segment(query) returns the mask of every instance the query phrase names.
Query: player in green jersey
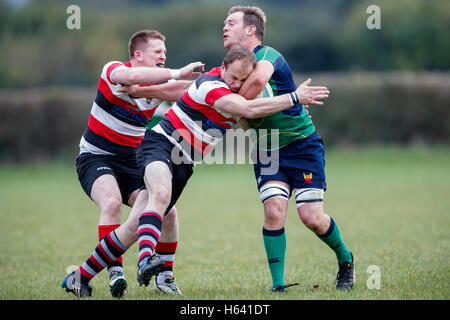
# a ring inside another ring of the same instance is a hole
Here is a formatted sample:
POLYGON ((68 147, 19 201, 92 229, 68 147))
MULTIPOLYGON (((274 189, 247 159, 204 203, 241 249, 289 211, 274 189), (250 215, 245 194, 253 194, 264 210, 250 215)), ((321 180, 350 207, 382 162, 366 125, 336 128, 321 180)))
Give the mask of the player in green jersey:
MULTIPOLYGON (((317 134, 313 123, 307 113, 304 105, 297 103, 290 108, 270 116, 249 121, 248 125, 256 131, 258 140, 264 138, 258 135, 261 131, 267 139, 267 144, 263 146, 269 159, 277 154, 278 169, 275 173, 265 174, 264 169, 270 166, 258 158, 256 159, 254 168, 261 200, 264 205, 265 220, 262 233, 269 267, 272 278, 272 292, 284 292, 289 285, 285 285, 284 270, 286 239, 284 227, 289 198, 293 191, 296 201, 297 211, 302 222, 335 252, 338 262, 337 289, 350 289, 354 284, 354 258, 342 239, 337 223, 331 217, 324 213, 323 204, 323 196, 326 189, 324 152, 322 138, 317 134)), ((276 50, 263 44, 266 18, 264 12, 258 7, 235 6, 230 9, 224 24, 223 33, 224 47, 229 50, 236 45, 244 46, 255 52, 258 61, 254 70, 238 92, 247 99, 253 99, 261 94, 266 97, 292 92, 296 87, 291 71, 284 57, 276 50)), ((317 101, 313 104, 323 104, 317 101)))

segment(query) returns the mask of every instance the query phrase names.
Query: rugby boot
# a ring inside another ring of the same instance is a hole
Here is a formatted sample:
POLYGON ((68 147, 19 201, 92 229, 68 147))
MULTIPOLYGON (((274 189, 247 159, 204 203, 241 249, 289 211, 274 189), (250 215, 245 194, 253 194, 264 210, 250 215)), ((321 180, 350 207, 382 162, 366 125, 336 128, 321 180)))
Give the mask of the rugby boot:
POLYGON ((352 288, 354 284, 355 280, 355 261, 353 255, 354 254, 351 254, 352 258, 352 262, 343 262, 342 264, 338 264, 339 268, 336 279, 336 289, 343 290, 348 290, 352 288))
POLYGON ((138 263, 137 280, 140 286, 144 285, 148 286, 153 275, 158 275, 158 274, 163 271, 164 267, 164 261, 162 261, 159 255, 155 254, 150 257, 145 257, 138 263))
POLYGON ((63 288, 68 292, 72 292, 73 294, 79 298, 90 297, 92 296, 92 286, 90 285, 85 285, 80 282, 76 280, 76 271, 73 271, 65 277, 61 286, 63 288))
POLYGON ((116 298, 121 298, 126 292, 127 286, 127 282, 122 271, 116 271, 111 273, 109 287, 112 296, 116 298))
POLYGON ((160 274, 154 278, 154 285, 153 287, 155 291, 176 295, 182 295, 181 291, 180 291, 176 285, 175 281, 175 277, 172 276, 172 275, 160 274))

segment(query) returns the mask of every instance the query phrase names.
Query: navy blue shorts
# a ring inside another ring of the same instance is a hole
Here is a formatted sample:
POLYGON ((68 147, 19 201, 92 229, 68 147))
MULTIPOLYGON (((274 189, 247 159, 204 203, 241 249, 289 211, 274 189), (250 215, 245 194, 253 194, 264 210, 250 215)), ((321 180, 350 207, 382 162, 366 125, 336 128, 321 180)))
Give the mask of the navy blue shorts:
POLYGON ((143 184, 143 178, 145 171, 145 167, 152 162, 157 161, 161 161, 167 164, 172 174, 172 194, 170 203, 165 213, 166 214, 176 203, 193 172, 193 165, 189 163, 174 164, 172 160, 172 151, 175 146, 163 135, 152 130, 147 130, 143 139, 138 149, 137 155, 137 159, 140 169, 140 177, 143 184))
POLYGON ((142 186, 139 168, 135 156, 100 155, 88 153, 81 153, 76 160, 76 168, 79 181, 83 189, 90 198, 92 186, 96 179, 105 174, 111 174, 117 181, 121 194, 123 204, 128 205, 128 201, 134 191, 140 189, 142 186))
POLYGON ((255 176, 259 190, 264 183, 270 180, 277 180, 285 182, 293 189, 310 188, 316 188, 326 190, 325 165, 324 151, 322 138, 315 132, 304 139, 299 139, 294 141, 290 144, 278 150, 280 156, 276 157, 276 153, 267 152, 267 159, 261 158, 255 162, 254 167, 255 176), (267 168, 278 166, 278 170, 269 170, 274 172, 267 173, 267 168), (267 160, 273 157, 272 162, 267 163, 267 160))

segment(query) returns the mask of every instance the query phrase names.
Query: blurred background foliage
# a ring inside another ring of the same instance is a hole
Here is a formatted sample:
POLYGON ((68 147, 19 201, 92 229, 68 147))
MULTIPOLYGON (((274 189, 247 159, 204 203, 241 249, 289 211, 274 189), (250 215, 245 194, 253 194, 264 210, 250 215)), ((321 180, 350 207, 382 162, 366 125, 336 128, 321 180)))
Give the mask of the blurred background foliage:
POLYGON ((265 42, 276 48, 284 54, 292 69, 298 72, 370 70, 374 71, 397 70, 448 70, 450 66, 450 0, 388 0, 368 1, 338 0, 254 1, 170 1, 124 0, 79 1, 49 0, 10 1, 0 0, 0 56, 2 63, 0 71, 0 86, 11 88, 54 85, 91 85, 96 83, 100 66, 111 59, 128 60, 127 45, 130 35, 138 30, 146 28, 160 30, 167 38, 168 66, 179 67, 193 60, 201 60, 211 67, 219 64, 225 52, 222 40, 223 21, 230 6, 237 4, 259 5, 264 9, 268 19, 265 42), (66 26, 66 8, 74 2, 81 8, 81 30, 69 30, 66 26), (371 3, 381 7, 381 30, 369 30, 366 26, 366 9, 371 3))
POLYGON ((283 54, 296 74, 297 83, 308 77, 313 77, 313 83, 327 85, 332 91, 332 96, 324 108, 311 108, 311 114, 327 145, 405 143, 449 144, 450 138, 449 94, 450 90, 450 0, 309 0, 245 1, 223 0, 204 1, 120 0, 76 1, 56 0, 0 0, 0 96, 2 100, 0 126, 0 156, 2 160, 30 160, 35 154, 50 158, 61 153, 72 157, 77 151, 78 141, 86 123, 102 65, 111 60, 128 61, 127 43, 130 35, 140 29, 157 29, 167 37, 166 45, 168 52, 167 66, 178 68, 189 62, 200 60, 209 68, 220 65, 225 52, 222 40, 223 22, 230 7, 236 4, 261 6, 267 17, 265 43, 274 47, 283 54), (69 14, 65 11, 70 4, 77 4, 81 10, 81 30, 70 30, 65 26, 69 14), (370 14, 365 11, 370 4, 377 4, 381 10, 381 30, 369 30, 365 24, 370 14))

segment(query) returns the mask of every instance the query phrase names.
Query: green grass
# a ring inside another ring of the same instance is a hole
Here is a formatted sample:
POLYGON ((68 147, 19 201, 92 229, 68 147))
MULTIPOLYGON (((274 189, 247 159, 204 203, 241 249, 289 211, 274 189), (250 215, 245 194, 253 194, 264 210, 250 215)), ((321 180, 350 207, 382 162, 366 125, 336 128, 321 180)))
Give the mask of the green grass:
MULTIPOLYGON (((184 297, 161 296, 148 288, 139 288, 135 278, 136 270, 137 246, 133 246, 124 256, 125 271, 129 282, 127 299, 382 299, 450 299, 450 220, 448 211, 450 207, 450 152, 449 148, 431 149, 389 149, 344 150, 328 152, 326 171, 329 190, 325 194, 325 211, 338 222, 345 241, 356 257, 356 286, 348 293, 336 292, 333 283, 337 270, 336 257, 328 248, 299 221, 292 198, 286 225, 287 239, 286 282, 301 282, 284 296, 273 296, 268 293, 271 285, 261 234, 263 219, 262 205, 259 201, 251 166, 240 165, 218 166, 199 165, 178 203, 180 226, 180 239, 175 262, 175 274, 184 297), (381 271, 381 290, 369 290, 365 285, 369 275, 365 272, 370 265, 378 265, 381 271)), ((3 165, 0 169, 0 299, 75 299, 59 287, 69 265, 80 264, 89 256, 97 243, 98 211, 79 186, 74 168, 69 164, 46 164, 20 167, 3 165)), ((110 299, 106 272, 102 272, 92 282, 96 299, 110 299)), ((128 214, 129 208, 123 210, 123 220, 128 214)))

